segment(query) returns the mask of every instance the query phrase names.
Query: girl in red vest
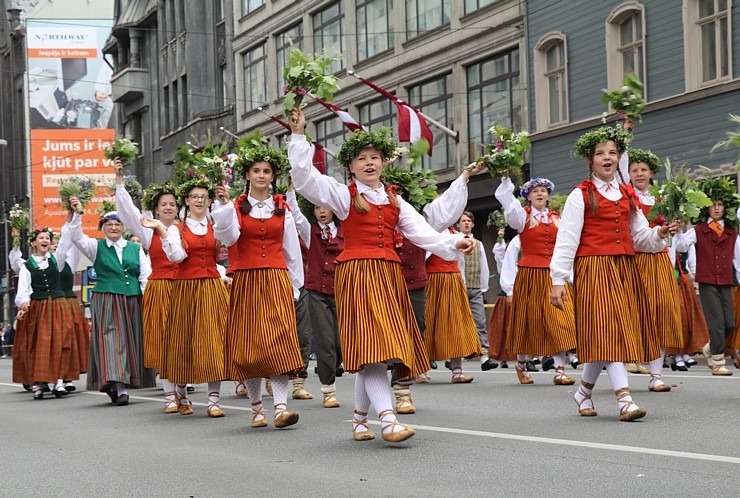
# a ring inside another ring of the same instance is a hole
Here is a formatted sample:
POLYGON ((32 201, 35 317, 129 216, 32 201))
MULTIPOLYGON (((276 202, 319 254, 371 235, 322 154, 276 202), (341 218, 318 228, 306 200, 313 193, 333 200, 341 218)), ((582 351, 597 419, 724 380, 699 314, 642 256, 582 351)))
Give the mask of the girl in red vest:
POLYGON ((187 384, 208 383, 208 417, 217 418, 225 416, 219 405, 221 381, 226 378, 224 362, 225 350, 226 316, 228 305, 228 292, 217 269, 219 245, 214 233, 213 226, 206 216, 214 194, 211 184, 205 179, 193 179, 180 186, 178 193, 181 204, 185 206, 185 219, 170 231, 162 221, 144 218, 140 221, 144 227, 155 229, 161 240, 162 249, 171 263, 180 263, 171 290, 170 310, 162 339, 164 347, 161 359, 160 372, 161 376, 176 385, 175 391, 177 408, 181 415, 193 414, 192 402, 187 398, 187 384))
POLYGON ((331 209, 343 223, 346 248, 337 259, 335 286, 339 332, 345 369, 349 372, 357 372, 355 383, 355 409, 352 427, 353 439, 363 441, 375 438, 368 426, 367 415, 372 403, 381 421, 381 437, 393 443, 405 440, 414 435, 414 430, 399 424, 393 411, 387 371, 389 365, 398 370, 398 379, 413 378, 426 371, 429 364, 419 330, 415 320, 401 270, 400 260, 394 249, 394 233, 395 229, 416 245, 451 260, 456 258, 458 249, 470 252, 474 243, 468 239, 461 239, 435 232, 415 210, 386 187, 381 177, 384 162, 394 153, 395 145, 387 128, 369 132, 357 131, 344 142, 339 157, 353 180, 350 186, 342 185, 332 178, 320 174, 311 164, 310 144, 304 136, 305 119, 301 110, 295 107, 290 116, 293 132, 288 149, 292 178, 297 190, 312 203, 331 209))
POLYGON ((625 149, 630 138, 622 129, 603 127, 583 135, 576 143, 575 151, 588 161, 589 178, 574 189, 566 201, 550 266, 552 282, 551 303, 562 310, 569 299, 565 284, 572 271, 574 276, 576 329, 578 357, 585 364, 581 382, 575 398, 581 416, 593 416, 597 414, 591 399, 592 391, 601 371, 605 366, 617 399, 621 421, 630 421, 646 416, 646 411, 635 404, 630 396, 625 361, 651 361, 661 354, 655 335, 644 328, 641 319, 645 311, 645 295, 634 262, 635 247, 647 251, 660 251, 669 230, 667 226, 651 228, 637 205, 632 187, 621 185, 615 177, 620 155, 625 149))
MULTIPOLYGON (((118 213, 127 229, 140 240, 143 247, 148 251, 152 268, 142 300, 144 331, 144 367, 159 369, 164 351, 163 339, 167 325, 174 278, 175 280, 179 263, 169 261, 163 249, 159 231, 146 228, 141 223, 142 214, 125 188, 123 178, 123 164, 116 158, 114 165, 116 176, 116 187, 115 200, 118 213)), ((142 200, 145 209, 161 221, 170 236, 177 237, 176 218, 179 210, 175 186, 167 184, 150 184, 142 200)), ((175 397, 175 385, 165 378, 161 377, 165 398, 164 413, 178 413, 178 407, 175 397)))
POLYGON ((228 320, 226 373, 229 378, 245 379, 253 413, 251 426, 255 428, 268 426, 262 405, 262 377, 269 377, 274 399, 274 427, 281 428, 296 424, 299 419, 298 411, 288 412, 287 407, 289 377, 299 373, 304 367, 299 345, 294 300, 303 284, 303 269, 297 232, 293 218, 288 210, 282 195, 276 193, 276 181, 287 168, 287 159, 284 152, 264 144, 242 149, 233 167, 246 179, 247 193, 230 203, 227 189, 222 186, 217 187, 218 205, 213 214, 217 236, 228 246, 237 245, 238 256, 236 264, 230 267, 233 274, 228 320))
POLYGON ((699 187, 713 201, 713 205, 706 208, 708 219, 684 233, 678 235, 675 240, 676 250, 682 252, 695 244, 696 252, 696 280, 699 284, 699 296, 709 330, 710 342, 704 346, 702 351, 713 375, 724 376, 732 375, 731 371, 725 368, 725 350, 728 340, 734 331, 735 325, 731 288, 733 281, 733 272, 740 271, 740 244, 737 230, 732 226, 738 221, 725 216, 728 209, 733 217, 737 208, 737 188, 734 181, 721 178, 710 178, 699 181, 699 187))
POLYGON ((549 199, 554 190, 554 183, 544 178, 535 178, 525 183, 520 190, 520 196, 528 201, 526 208, 513 196, 514 186, 509 177, 503 177, 495 195, 504 209, 504 215, 509 226, 518 231, 521 243, 522 257, 519 262, 513 291, 510 324, 506 348, 517 355, 516 372, 521 384, 533 384, 534 380, 528 374, 526 368, 527 355, 553 357, 556 374, 553 380, 554 385, 573 385, 575 380, 564 375, 566 352, 576 346, 575 321, 570 287, 566 286, 568 297, 563 304, 564 309, 560 310, 550 306, 549 299, 551 284, 549 268, 560 222, 559 214, 549 209, 549 199))
MULTIPOLYGON (((666 348, 681 348, 683 344, 683 337, 681 325, 680 297, 673 267, 667 248, 665 246, 659 253, 636 251, 635 262, 647 299, 647 308, 643 318, 657 337, 660 345, 660 356, 650 362, 650 375, 649 390, 655 392, 668 392, 672 388, 662 381, 662 371, 666 348)), ((649 213, 656 200, 648 191, 653 177, 660 169, 660 159, 649 151, 631 148, 628 152, 629 166, 629 178, 639 201, 639 207, 649 222, 651 228, 659 226, 660 222, 649 217, 649 213)))

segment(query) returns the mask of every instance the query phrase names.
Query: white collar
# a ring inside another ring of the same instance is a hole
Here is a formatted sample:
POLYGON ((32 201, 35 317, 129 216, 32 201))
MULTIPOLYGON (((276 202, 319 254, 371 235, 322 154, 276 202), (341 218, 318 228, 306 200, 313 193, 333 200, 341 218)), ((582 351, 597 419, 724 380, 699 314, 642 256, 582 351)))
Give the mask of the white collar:
POLYGON ((187 225, 193 227, 197 226, 201 226, 206 227, 208 222, 208 221, 207 217, 200 221, 197 221, 189 217, 188 217, 186 221, 187 225))
POLYGON ((594 184, 598 190, 605 190, 607 185, 609 188, 613 188, 619 191, 619 184, 614 176, 610 182, 607 182, 595 176, 594 175, 592 179, 594 184))
POLYGON ((330 222, 329 224, 325 224, 317 220, 317 222, 319 226, 322 230, 326 227, 329 227, 330 230, 333 231, 335 227, 335 225, 334 221, 330 222))
POLYGON ((385 194, 385 190, 381 182, 380 188, 373 188, 355 179, 358 194, 362 194, 369 191, 372 191, 378 194, 385 194))
POLYGON ((541 217, 545 217, 546 219, 548 211, 550 210, 546 207, 542 212, 533 206, 530 206, 531 213, 537 220, 541 217))
POLYGON ((122 237, 115 242, 114 242, 107 238, 105 238, 106 243, 109 248, 114 245, 122 249, 127 245, 127 241, 122 237))
POLYGON ((48 252, 45 254, 47 255, 41 256, 34 254, 31 256, 38 262, 40 262, 45 261, 49 259, 52 253, 48 252))
MULTIPOLYGON (((717 222, 720 226, 724 227, 725 226, 725 222, 724 217, 717 222)), ((708 218, 707 220, 707 224, 711 224, 712 220, 713 222, 712 218, 708 218)))
POLYGON ((248 200, 253 207, 259 203, 263 203, 263 207, 268 207, 274 209, 274 201, 272 196, 268 197, 266 200, 260 201, 254 198, 250 195, 249 197, 248 195, 248 200))

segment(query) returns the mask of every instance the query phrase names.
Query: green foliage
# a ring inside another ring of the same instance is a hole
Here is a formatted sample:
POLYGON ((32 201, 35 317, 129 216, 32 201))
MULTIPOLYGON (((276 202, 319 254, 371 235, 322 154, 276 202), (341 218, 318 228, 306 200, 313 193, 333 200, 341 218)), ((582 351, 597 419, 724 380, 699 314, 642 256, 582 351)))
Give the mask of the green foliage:
POLYGON ((112 160, 118 157, 124 165, 130 164, 134 162, 139 152, 138 144, 132 141, 128 138, 118 138, 113 142, 112 146, 104 150, 104 155, 107 159, 112 160))
POLYGON ((70 197, 77 197, 80 201, 81 205, 76 209, 79 214, 84 213, 84 206, 93 198, 95 191, 95 184, 87 176, 70 176, 59 185, 58 192, 64 206, 67 210, 71 210, 70 197))
MULTIPOLYGON (((525 161, 525 153, 530 149, 531 144, 526 131, 514 133, 512 129, 498 125, 489 128, 494 143, 486 145, 484 149, 484 155, 477 159, 475 164, 484 163, 492 176, 502 175, 515 178, 519 183, 521 180, 521 169, 525 161)), ((472 169, 473 165, 468 167, 472 169)))
POLYGON ((294 47, 288 55, 288 60, 283 72, 283 76, 285 83, 283 90, 284 95, 284 115, 289 114, 294 107, 300 107, 305 94, 310 93, 323 100, 332 101, 334 95, 340 88, 337 78, 332 74, 332 66, 337 57, 328 56, 326 50, 319 54, 309 55, 294 47))
POLYGON ((424 206, 437 197, 436 175, 431 171, 419 169, 411 171, 397 166, 387 166, 383 171, 383 176, 387 184, 397 187, 396 192, 413 207, 418 211, 422 210, 424 206))
POLYGON ((648 190, 655 199, 655 203, 649 213, 649 218, 654 219, 663 216, 668 224, 676 221, 687 221, 696 222, 702 213, 704 208, 713 204, 711 200, 699 187, 696 181, 691 180, 685 171, 681 169, 674 174, 670 162, 667 158, 664 162, 666 174, 666 180, 660 184, 651 185, 648 190))
POLYGON ((550 197, 549 202, 549 209, 553 210, 559 214, 562 214, 565 204, 568 196, 563 194, 555 194, 550 197))
POLYGON ((141 199, 142 207, 153 214, 157 206, 161 195, 172 194, 179 203, 179 200, 176 187, 171 181, 166 183, 158 184, 150 184, 145 190, 141 199))
MULTIPOLYGON (((8 217, 12 229, 23 230, 28 230, 30 223, 30 213, 28 209, 22 207, 18 204, 16 204, 9 210, 8 217)), ((20 236, 13 236, 13 248, 19 248, 21 244, 20 236)))
POLYGON ((596 146, 601 143, 605 143, 609 141, 614 142, 620 155, 624 152, 631 141, 632 137, 629 133, 618 127, 603 126, 599 128, 585 133, 575 142, 574 150, 577 155, 587 158, 592 156, 596 146))
MULTIPOLYGON (((736 147, 740 147, 740 116, 732 114, 729 114, 730 118, 728 118, 739 126, 735 131, 730 131, 726 132, 727 140, 718 141, 709 152, 712 153, 721 148, 736 147)), ((735 165, 736 169, 740 172, 740 153, 738 159, 735 165)))
POLYGON ((106 200, 104 200, 98 208, 97 211, 100 217, 104 217, 108 213, 116 211, 116 206, 115 202, 113 202, 106 200))
MULTIPOLYGON (((487 220, 487 227, 490 229, 495 229, 497 233, 501 231, 507 227, 507 223, 504 216, 503 212, 500 210, 496 210, 489 213, 487 220)), ((497 243, 504 241, 504 235, 502 231, 498 236, 497 243)))
MULTIPOLYGON (((714 201, 722 201, 725 209, 725 214, 724 218, 727 223, 734 228, 738 227, 737 211, 740 206, 740 198, 735 180, 727 177, 708 177, 698 181, 698 189, 702 191, 708 198, 710 202, 707 206, 711 206, 714 201)), ((703 168, 706 172, 709 176, 709 169, 703 168)), ((706 214, 702 212, 702 218, 704 218, 706 214)))
POLYGON ((642 122, 642 113, 645 108, 645 103, 643 99, 643 85, 639 78, 633 73, 624 76, 623 85, 620 89, 614 90, 603 89, 601 99, 602 102, 609 105, 618 115, 622 119, 628 118, 642 122))

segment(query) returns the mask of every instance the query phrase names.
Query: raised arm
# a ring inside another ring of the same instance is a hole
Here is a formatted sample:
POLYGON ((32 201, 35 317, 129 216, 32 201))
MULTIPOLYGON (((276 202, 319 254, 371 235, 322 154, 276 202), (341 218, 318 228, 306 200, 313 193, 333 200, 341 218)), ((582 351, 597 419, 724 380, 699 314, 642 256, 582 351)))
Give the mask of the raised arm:
POLYGON ((467 183, 470 175, 470 171, 465 171, 462 175, 452 182, 447 190, 431 202, 425 206, 423 210, 424 217, 432 228, 439 232, 455 224, 460 219, 468 201, 468 194, 467 183))
POLYGON ((471 240, 469 239, 461 239, 451 234, 447 233, 441 234, 435 230, 425 221, 424 217, 417 212, 407 203, 399 197, 401 207, 399 215, 399 219, 397 227, 400 233, 408 239, 415 245, 440 257, 448 261, 457 260, 459 253, 455 245, 459 242, 471 240))
POLYGON ((68 230, 69 232, 69 237, 78 250, 88 258, 91 262, 95 262, 97 254, 97 249, 98 245, 97 240, 92 239, 83 233, 80 214, 75 213, 73 216, 72 221, 65 225, 66 228, 63 228, 63 233, 68 230))
POLYGON ((115 199, 116 205, 116 210, 126 230, 138 237, 142 244, 146 249, 150 249, 153 234, 152 231, 143 227, 140 222, 142 216, 141 212, 135 205, 133 200, 123 184, 119 182, 116 187, 115 199))
POLYGON ((527 213, 520 203, 514 195, 514 186, 510 178, 504 177, 501 182, 495 193, 495 197, 501 204, 504 209, 504 216, 507 222, 511 227, 519 232, 524 230, 527 217, 527 213))
POLYGON ((295 226, 300 237, 306 245, 308 247, 310 247, 311 237, 311 226, 307 219, 302 213, 298 204, 295 190, 289 188, 286 195, 286 200, 289 207, 295 223, 295 226))
MULTIPOLYGON (((228 191, 222 186, 218 186, 216 190, 216 195, 219 200, 215 205, 211 213, 215 237, 222 242, 225 246, 229 247, 236 243, 240 235, 240 228, 237 214, 235 204, 229 200, 228 191)), ((245 197, 242 202, 250 202, 245 197)))
POLYGON ((286 212, 284 218, 283 251, 283 255, 287 265, 295 299, 299 299, 300 289, 304 284, 304 271, 298 234, 293 217, 290 212, 286 212))
POLYGON ((25 262, 25 260, 22 256, 21 250, 18 248, 13 248, 8 255, 10 267, 16 275, 19 275, 21 267, 25 262))

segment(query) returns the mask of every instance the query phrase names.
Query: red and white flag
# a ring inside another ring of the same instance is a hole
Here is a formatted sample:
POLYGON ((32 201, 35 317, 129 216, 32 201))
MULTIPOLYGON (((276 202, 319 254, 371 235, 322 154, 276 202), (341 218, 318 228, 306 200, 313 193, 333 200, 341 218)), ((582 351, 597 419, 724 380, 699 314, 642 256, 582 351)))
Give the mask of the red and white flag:
POLYGON ((345 110, 335 105, 318 98, 314 99, 322 105, 337 115, 342 121, 345 126, 352 131, 354 131, 358 129, 362 129, 364 131, 369 131, 366 127, 362 125, 357 121, 345 110))
MULTIPOLYGON (((323 174, 327 173, 326 172, 326 165, 324 147, 320 143, 316 141, 311 141, 314 147, 314 151, 312 160, 313 166, 323 174)), ((269 117, 274 121, 278 123, 288 130, 292 132, 292 129, 289 124, 279 118, 275 116, 270 115, 269 117)))

